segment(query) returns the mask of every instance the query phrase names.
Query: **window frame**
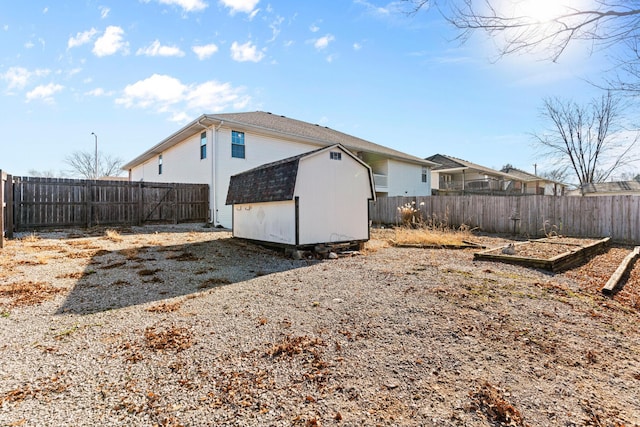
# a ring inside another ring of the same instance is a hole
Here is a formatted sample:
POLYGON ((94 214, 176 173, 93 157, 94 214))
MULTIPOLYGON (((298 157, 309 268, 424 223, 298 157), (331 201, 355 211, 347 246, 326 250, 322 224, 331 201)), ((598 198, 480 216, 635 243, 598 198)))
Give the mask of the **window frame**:
POLYGON ((428 183, 429 180, 428 179, 429 169, 425 166, 422 167, 421 177, 422 183, 428 183))
POLYGON ((245 134, 244 132, 232 130, 231 133, 231 158, 246 159, 246 154, 245 134))
POLYGON ((342 159, 341 155, 342 153, 338 151, 330 151, 330 159, 333 160, 341 161, 342 159))
POLYGON ((158 175, 162 175, 163 171, 163 155, 161 154, 159 154, 158 159, 158 175))
POLYGON ((206 159, 207 155, 207 133, 206 131, 201 133, 200 138, 200 159, 202 160, 206 159))

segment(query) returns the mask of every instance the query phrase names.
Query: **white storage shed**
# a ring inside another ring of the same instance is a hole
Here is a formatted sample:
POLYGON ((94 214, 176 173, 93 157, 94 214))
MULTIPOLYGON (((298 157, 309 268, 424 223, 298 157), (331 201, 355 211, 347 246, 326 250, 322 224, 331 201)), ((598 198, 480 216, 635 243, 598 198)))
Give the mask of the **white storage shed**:
POLYGON ((234 237, 298 248, 322 244, 360 243, 369 240, 369 200, 376 200, 371 168, 339 143, 330 146, 257 167, 231 177, 226 203, 233 206, 232 227, 234 237))

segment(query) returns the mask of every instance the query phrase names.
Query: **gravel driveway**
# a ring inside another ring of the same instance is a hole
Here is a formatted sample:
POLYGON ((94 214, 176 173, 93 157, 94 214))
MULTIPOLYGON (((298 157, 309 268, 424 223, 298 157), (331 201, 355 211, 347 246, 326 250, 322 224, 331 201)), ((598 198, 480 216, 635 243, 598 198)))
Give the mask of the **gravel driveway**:
MULTIPOLYGON (((362 254, 331 260, 291 260, 276 252, 232 239, 229 232, 192 225, 148 227, 95 236, 65 232, 30 235, 9 242, 0 254, 0 425, 7 426, 156 426, 502 426, 640 426, 640 350, 639 311, 634 298, 607 299, 591 287, 596 263, 564 273, 552 274, 505 264, 473 260, 473 250, 392 248, 374 240, 362 254)), ((482 243, 499 247, 505 240, 484 236, 482 243)))

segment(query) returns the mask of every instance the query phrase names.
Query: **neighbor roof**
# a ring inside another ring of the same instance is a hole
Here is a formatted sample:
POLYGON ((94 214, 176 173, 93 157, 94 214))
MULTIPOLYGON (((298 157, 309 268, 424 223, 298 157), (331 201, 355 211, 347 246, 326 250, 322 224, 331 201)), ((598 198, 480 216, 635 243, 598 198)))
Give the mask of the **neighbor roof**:
POLYGON ((370 169, 367 165, 355 157, 339 144, 317 149, 312 151, 277 161, 265 164, 235 175, 231 177, 225 205, 293 200, 300 159, 313 155, 321 151, 339 148, 346 154, 352 157, 365 168, 370 169))
POLYGON ((326 146, 338 143, 355 153, 361 151, 378 154, 405 161, 430 167, 434 166, 433 162, 343 133, 325 126, 310 123, 267 112, 258 111, 252 112, 212 114, 204 114, 144 153, 121 167, 126 170, 150 159, 182 141, 186 138, 202 131, 203 127, 216 126, 232 127, 238 130, 248 130, 260 133, 289 138, 321 146, 326 146))
POLYGON ((514 167, 507 167, 505 172, 511 175, 519 177, 523 180, 528 181, 544 181, 557 184, 564 185, 563 183, 550 179, 538 176, 514 167))
POLYGON ((528 178, 521 178, 521 177, 479 165, 465 160, 450 156, 439 154, 435 154, 425 159, 438 164, 433 170, 439 172, 452 171, 471 169, 477 170, 486 173, 500 176, 519 181, 526 181, 528 178))
POLYGON ((609 182, 595 183, 585 184, 582 188, 582 193, 640 193, 640 182, 633 180, 631 181, 625 181, 609 182))

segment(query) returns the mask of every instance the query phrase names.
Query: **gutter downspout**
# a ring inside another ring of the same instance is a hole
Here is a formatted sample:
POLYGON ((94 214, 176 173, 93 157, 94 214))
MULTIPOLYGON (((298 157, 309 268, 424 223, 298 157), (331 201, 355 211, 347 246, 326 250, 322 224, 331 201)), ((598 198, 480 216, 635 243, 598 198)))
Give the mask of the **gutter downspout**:
POLYGON ((218 133, 221 127, 224 123, 224 120, 221 120, 217 127, 214 128, 213 145, 212 169, 211 184, 213 193, 212 202, 213 206, 212 206, 214 217, 213 219, 216 226, 219 224, 218 217, 217 200, 217 196, 218 192, 216 190, 215 185, 217 185, 218 176, 217 175, 217 169, 218 147, 218 133))
MULTIPOLYGON (((210 139, 208 135, 209 127, 206 126, 200 123, 200 119, 198 119, 197 124, 203 128, 207 134, 207 139, 208 141, 214 139, 212 138, 210 139)), ((213 200, 213 195, 215 194, 213 184, 213 173, 212 175, 210 187, 210 199, 213 200)), ((212 207, 210 207, 209 220, 210 224, 214 222, 214 212, 212 207)), ((212 169, 213 167, 213 146, 212 149, 211 157, 212 169)))

